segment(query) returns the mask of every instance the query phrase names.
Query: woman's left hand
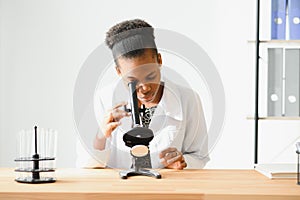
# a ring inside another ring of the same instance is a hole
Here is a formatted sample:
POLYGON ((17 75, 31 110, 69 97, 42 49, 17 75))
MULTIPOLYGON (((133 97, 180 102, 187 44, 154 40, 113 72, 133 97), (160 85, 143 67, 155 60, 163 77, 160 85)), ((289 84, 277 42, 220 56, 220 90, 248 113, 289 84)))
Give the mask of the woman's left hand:
POLYGON ((159 155, 160 159, 161 159, 161 163, 167 168, 172 169, 176 169, 181 170, 187 167, 187 163, 186 163, 182 153, 179 151, 174 147, 170 147, 162 151, 159 155))

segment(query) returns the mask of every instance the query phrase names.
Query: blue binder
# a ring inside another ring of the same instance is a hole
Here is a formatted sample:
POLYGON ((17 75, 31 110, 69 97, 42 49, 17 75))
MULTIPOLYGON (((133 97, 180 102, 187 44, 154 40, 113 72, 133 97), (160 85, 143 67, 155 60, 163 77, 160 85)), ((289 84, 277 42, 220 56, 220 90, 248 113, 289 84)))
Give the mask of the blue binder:
POLYGON ((288 0, 288 7, 289 25, 289 35, 291 40, 296 39, 300 39, 300 0, 288 0))
MULTIPOLYGON (((272 3, 271 8, 272 6, 271 15, 271 39, 278 39, 285 40, 286 38, 286 0, 272 0, 272 3)), ((294 0, 296 1, 298 0, 294 0)))

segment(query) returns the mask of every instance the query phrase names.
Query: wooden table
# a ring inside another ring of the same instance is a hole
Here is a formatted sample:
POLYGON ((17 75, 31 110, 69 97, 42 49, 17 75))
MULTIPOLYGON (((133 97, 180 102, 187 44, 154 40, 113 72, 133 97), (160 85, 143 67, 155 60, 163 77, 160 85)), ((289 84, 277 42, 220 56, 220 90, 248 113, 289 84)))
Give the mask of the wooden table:
POLYGON ((234 199, 243 200, 260 200, 279 199, 286 200, 291 199, 296 200, 300 200, 300 185, 297 185, 295 179, 285 180, 271 180, 253 170, 187 170, 180 171, 163 169, 159 170, 163 179, 156 179, 148 177, 138 176, 123 180, 119 178, 118 170, 106 169, 58 169, 55 173, 58 182, 46 184, 25 184, 14 182, 15 172, 11 169, 0 169, 0 199, 7 200, 14 199, 31 200, 44 199, 42 200, 55 199, 66 199, 77 200, 82 199, 95 200, 113 199, 124 200, 132 200, 141 199, 145 200, 162 199, 168 200, 185 199, 215 199, 230 200, 234 199))

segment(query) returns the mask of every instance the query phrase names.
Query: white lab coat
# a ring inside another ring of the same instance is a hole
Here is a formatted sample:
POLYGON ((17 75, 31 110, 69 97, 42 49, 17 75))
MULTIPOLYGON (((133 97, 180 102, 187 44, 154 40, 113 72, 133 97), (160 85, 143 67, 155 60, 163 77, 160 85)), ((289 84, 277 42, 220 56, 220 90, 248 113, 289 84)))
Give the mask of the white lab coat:
MULTIPOLYGON (((177 85, 164 78, 164 88, 163 95, 155 111, 149 126, 154 132, 154 138, 149 145, 152 167, 155 168, 163 168, 159 158, 159 153, 163 150, 169 147, 175 147, 182 152, 187 164, 187 168, 203 168, 209 160, 208 151, 208 138, 206 125, 201 102, 197 93, 190 89, 177 85)), ((132 159, 130 153, 130 148, 126 146, 123 140, 123 135, 131 128, 132 122, 131 117, 126 117, 121 120, 121 124, 117 129, 113 131, 111 138, 107 139, 105 150, 97 152, 93 159, 82 147, 78 142, 77 149, 78 156, 77 159, 77 166, 90 168, 95 167, 130 168, 132 159)), ((96 115, 97 119, 103 119, 103 112, 113 107, 113 105, 122 101, 128 101, 128 92, 123 83, 116 85, 100 90, 96 94, 95 105, 96 115)))

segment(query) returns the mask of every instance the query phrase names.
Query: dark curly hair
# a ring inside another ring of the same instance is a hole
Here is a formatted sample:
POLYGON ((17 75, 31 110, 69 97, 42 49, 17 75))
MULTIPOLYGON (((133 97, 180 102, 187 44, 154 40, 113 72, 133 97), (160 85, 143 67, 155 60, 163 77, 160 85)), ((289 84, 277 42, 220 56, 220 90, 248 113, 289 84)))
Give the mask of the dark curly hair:
MULTIPOLYGON (((122 40, 137 34, 141 34, 142 31, 144 35, 146 30, 147 36, 152 39, 154 40, 154 30, 152 26, 143 20, 139 19, 134 19, 132 20, 127 20, 117 24, 110 28, 106 34, 106 38, 105 41, 107 46, 112 50, 115 44, 121 41, 122 40)), ((122 57, 128 58, 132 58, 142 56, 144 53, 146 49, 139 49, 128 52, 122 55, 122 57)), ((157 54, 157 49, 152 49, 155 54, 157 54)))

